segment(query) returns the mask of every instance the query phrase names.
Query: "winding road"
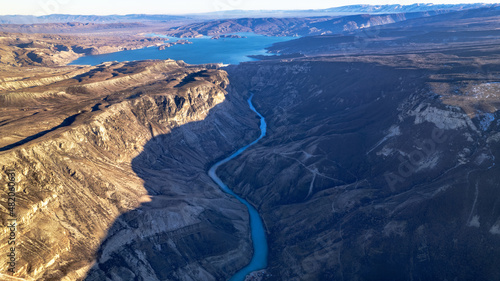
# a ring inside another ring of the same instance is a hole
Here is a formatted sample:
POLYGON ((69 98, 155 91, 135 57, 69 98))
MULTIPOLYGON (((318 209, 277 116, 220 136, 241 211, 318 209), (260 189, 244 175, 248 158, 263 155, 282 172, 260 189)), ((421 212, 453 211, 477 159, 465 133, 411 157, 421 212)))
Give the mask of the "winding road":
POLYGON ((248 202, 236 194, 217 176, 216 172, 219 167, 224 164, 235 158, 257 142, 265 136, 267 126, 264 117, 256 110, 251 101, 253 97, 253 93, 248 100, 249 107, 253 111, 260 117, 260 127, 261 133, 259 137, 249 144, 241 148, 226 158, 216 163, 209 169, 208 174, 219 186, 223 191, 235 197, 239 201, 245 205, 249 211, 251 235, 254 251, 253 256, 249 264, 231 277, 229 281, 241 281, 245 280, 246 275, 254 271, 260 270, 267 267, 267 257, 268 251, 265 231, 262 220, 257 210, 248 202))

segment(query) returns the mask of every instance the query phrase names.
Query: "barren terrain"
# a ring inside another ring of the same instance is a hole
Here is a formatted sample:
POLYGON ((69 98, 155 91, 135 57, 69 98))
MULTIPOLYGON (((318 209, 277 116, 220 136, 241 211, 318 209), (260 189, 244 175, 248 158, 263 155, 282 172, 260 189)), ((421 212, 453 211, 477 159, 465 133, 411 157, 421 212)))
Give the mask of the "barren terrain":
MULTIPOLYGON (((7 25, 0 35, 0 163, 2 187, 8 184, 7 170, 15 170, 17 227, 15 275, 8 274, 8 263, 0 263, 0 280, 226 280, 248 263, 252 255, 248 214, 244 205, 220 190, 207 174, 208 167, 259 136, 259 118, 247 107, 246 100, 252 92, 254 105, 268 121, 267 136, 239 156, 218 169, 218 175, 232 189, 256 207, 264 221, 269 247, 266 280, 500 280, 500 196, 499 191, 500 123, 499 10, 495 7, 446 13, 438 12, 411 18, 406 15, 303 18, 230 19, 161 27, 164 33, 180 36, 218 35, 249 31, 270 35, 312 35, 271 46, 274 55, 258 61, 222 68, 218 65, 188 65, 181 61, 108 62, 95 66, 67 66, 68 62, 82 55, 97 54, 164 44, 162 39, 145 37, 145 27, 134 23, 76 24, 72 30, 67 22, 40 26, 7 25), (33 32, 18 33, 25 27, 33 32)), ((1 196, 0 219, 5 227, 10 217, 7 193, 1 196)), ((6 241, 11 231, 3 226, 0 241, 6 241)), ((0 252, 7 253, 10 245, 0 242, 0 252)))

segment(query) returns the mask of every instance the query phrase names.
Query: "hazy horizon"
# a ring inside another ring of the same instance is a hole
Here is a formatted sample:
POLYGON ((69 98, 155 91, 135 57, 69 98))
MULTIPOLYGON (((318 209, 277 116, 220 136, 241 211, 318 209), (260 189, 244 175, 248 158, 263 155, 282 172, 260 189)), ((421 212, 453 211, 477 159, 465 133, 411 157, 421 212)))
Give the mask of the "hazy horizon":
POLYGON ((190 0, 182 2, 172 1, 148 0, 142 1, 139 7, 137 1, 129 0, 116 1, 114 0, 105 2, 97 0, 78 1, 74 0, 25 0, 22 1, 3 3, 0 11, 0 15, 41 16, 56 14, 81 15, 98 15, 102 16, 113 15, 145 14, 152 15, 186 15, 229 11, 233 10, 252 11, 261 11, 284 10, 288 11, 301 10, 313 10, 355 5, 392 5, 435 4, 433 5, 448 4, 495 4, 491 2, 473 1, 445 1, 426 2, 400 1, 397 3, 393 1, 386 1, 372 0, 360 2, 350 2, 347 0, 343 0, 332 3, 332 1, 317 0, 307 1, 290 1, 278 0, 274 1, 256 0, 252 1, 240 0, 214 0, 210 1, 198 0, 190 0))

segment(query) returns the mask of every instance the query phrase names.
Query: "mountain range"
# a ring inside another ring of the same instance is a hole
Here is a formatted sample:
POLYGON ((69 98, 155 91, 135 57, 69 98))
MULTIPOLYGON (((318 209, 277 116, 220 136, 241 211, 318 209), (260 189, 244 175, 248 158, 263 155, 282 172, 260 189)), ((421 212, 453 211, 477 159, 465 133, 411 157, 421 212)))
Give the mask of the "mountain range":
POLYGON ((12 15, 0 15, 0 23, 5 24, 22 24, 76 22, 85 23, 89 22, 96 23, 108 23, 125 22, 162 21, 197 20, 250 17, 301 17, 324 16, 334 16, 360 14, 380 14, 441 11, 454 11, 479 8, 483 7, 498 6, 494 4, 421 4, 403 5, 396 4, 392 5, 353 5, 330 8, 326 9, 308 10, 232 10, 196 14, 176 15, 161 15, 139 14, 117 15, 82 15, 54 14, 42 16, 12 15))

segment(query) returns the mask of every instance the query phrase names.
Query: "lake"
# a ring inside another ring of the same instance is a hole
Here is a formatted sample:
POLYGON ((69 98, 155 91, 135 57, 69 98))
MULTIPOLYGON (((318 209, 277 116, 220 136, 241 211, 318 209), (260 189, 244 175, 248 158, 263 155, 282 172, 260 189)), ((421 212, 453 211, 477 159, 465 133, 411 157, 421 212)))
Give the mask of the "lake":
POLYGON ((122 51, 108 54, 84 56, 70 63, 70 65, 96 65, 108 61, 131 61, 153 59, 167 59, 182 60, 187 63, 192 64, 217 63, 230 64, 238 64, 241 62, 257 60, 247 56, 252 55, 265 55, 267 51, 265 48, 270 46, 274 43, 297 39, 293 37, 274 37, 259 35, 252 33, 233 33, 247 38, 228 38, 212 39, 208 36, 197 38, 177 38, 153 34, 149 36, 157 36, 169 39, 167 42, 174 42, 178 40, 188 40, 194 44, 176 45, 172 46, 164 50, 160 50, 156 47, 151 47, 133 50, 122 51))

